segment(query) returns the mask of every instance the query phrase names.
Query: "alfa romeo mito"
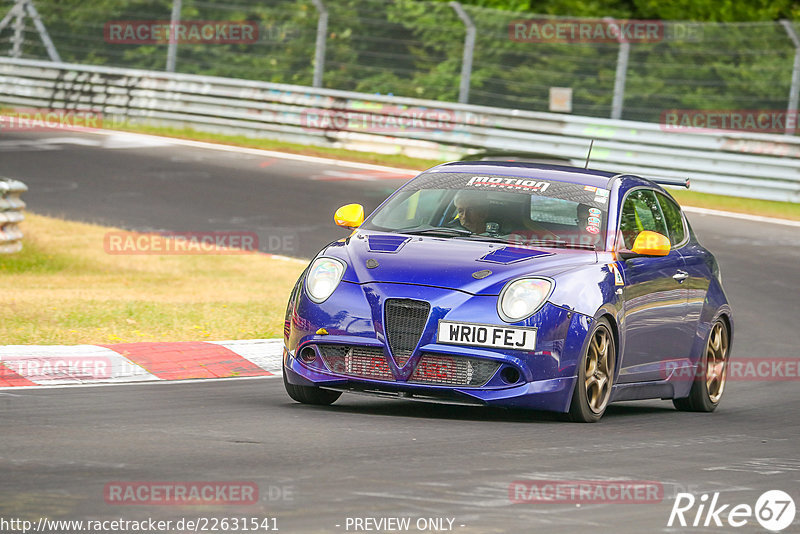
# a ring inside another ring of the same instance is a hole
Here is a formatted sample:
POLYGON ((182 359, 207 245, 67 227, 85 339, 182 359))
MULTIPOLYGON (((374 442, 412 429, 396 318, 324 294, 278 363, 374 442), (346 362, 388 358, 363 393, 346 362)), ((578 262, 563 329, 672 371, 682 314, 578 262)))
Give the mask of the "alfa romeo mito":
POLYGON ((362 206, 350 204, 335 212, 335 223, 352 231, 349 236, 329 244, 313 259, 292 290, 285 316, 284 381, 289 397, 302 403, 328 405, 347 392, 419 401, 555 411, 581 422, 598 422, 611 402, 645 399, 670 399, 678 410, 712 412, 723 395, 734 327, 716 258, 700 244, 679 205, 660 184, 642 177, 566 166, 518 162, 478 161, 443 164, 425 171, 392 194, 365 220, 362 206))

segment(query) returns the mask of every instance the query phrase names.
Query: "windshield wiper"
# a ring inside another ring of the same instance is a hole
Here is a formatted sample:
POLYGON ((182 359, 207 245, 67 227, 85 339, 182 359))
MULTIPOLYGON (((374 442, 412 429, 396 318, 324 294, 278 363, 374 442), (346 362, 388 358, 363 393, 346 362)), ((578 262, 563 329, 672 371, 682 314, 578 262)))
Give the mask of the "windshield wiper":
POLYGON ((552 247, 575 248, 587 250, 596 250, 596 246, 591 244, 583 243, 577 243, 560 240, 538 240, 534 241, 525 241, 519 244, 529 246, 547 246, 552 247))
POLYGON ((461 238, 480 241, 508 244, 514 244, 508 240, 499 237, 477 234, 465 229, 441 227, 437 228, 430 228, 398 233, 413 235, 425 235, 455 238, 461 238))
POLYGON ((596 246, 584 243, 575 243, 557 239, 549 240, 521 241, 521 242, 506 238, 481 234, 477 234, 465 229, 441 227, 432 227, 419 230, 403 231, 397 233, 408 235, 426 235, 442 237, 458 238, 462 238, 479 241, 499 243, 505 244, 511 246, 541 246, 569 248, 588 250, 596 250, 596 246))
POLYGON ((454 228, 438 227, 440 228, 428 228, 420 230, 398 232, 402 234, 415 235, 434 235, 444 237, 465 237, 474 235, 469 230, 454 228))
POLYGON ((503 238, 498 236, 485 235, 481 234, 472 234, 467 236, 463 236, 467 239, 472 239, 481 241, 501 243, 508 245, 513 245, 517 243, 507 238, 503 238))

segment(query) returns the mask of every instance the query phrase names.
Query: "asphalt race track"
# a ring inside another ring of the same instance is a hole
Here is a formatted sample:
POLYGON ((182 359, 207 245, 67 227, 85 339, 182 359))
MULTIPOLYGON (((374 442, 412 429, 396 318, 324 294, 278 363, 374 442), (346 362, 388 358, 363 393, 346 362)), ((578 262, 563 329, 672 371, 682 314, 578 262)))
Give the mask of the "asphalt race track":
POLYGON ((113 136, 42 133, 0 135, 0 175, 21 177, 31 190, 23 196, 31 211, 144 231, 248 231, 258 233, 261 251, 310 258, 325 244, 346 234, 332 223, 333 210, 348 202, 361 202, 370 212, 391 192, 414 175, 323 165, 237 152, 199 149, 167 144, 142 136, 119 134, 113 136))
MULTIPOLYGON (((679 413, 665 400, 612 405, 599 425, 568 424, 549 414, 507 412, 345 396, 330 408, 297 405, 286 396, 280 379, 264 378, 181 383, 0 390, 0 517, 83 519, 173 519, 207 517, 275 517, 281 532, 354 532, 352 518, 440 518, 456 532, 767 532, 751 517, 745 527, 666 527, 677 492, 719 495, 718 504, 754 504, 764 491, 778 489, 800 499, 800 390, 798 380, 730 381, 720 408, 713 414, 679 413), (251 481, 261 488, 257 505, 190 507, 106 504, 103 487, 116 481, 199 481, 251 481), (518 480, 615 480, 651 480, 663 485, 663 500, 644 504, 512 504, 508 486, 518 480)), ((328 241, 344 235, 330 220, 336 206, 361 201, 369 211, 405 179, 391 173, 144 141, 140 137, 40 132, 5 134, 0 139, 0 174, 24 181, 31 189, 24 196, 30 211, 142 230, 247 230, 260 232, 263 251, 309 258, 328 241), (295 236, 281 241, 280 251, 271 249, 269 236, 295 236)), ((736 320, 732 358, 796 358, 800 256, 799 228, 737 219, 689 214, 701 242, 716 253, 736 320)), ((785 532, 800 532, 799 515, 785 532)), ((694 520, 696 506, 685 517, 694 520)))

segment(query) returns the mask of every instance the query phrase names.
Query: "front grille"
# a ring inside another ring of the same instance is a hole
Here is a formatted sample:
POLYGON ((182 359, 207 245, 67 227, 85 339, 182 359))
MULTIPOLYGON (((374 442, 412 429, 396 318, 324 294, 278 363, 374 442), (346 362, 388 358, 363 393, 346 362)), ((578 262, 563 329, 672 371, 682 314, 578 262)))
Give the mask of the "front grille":
POLYGON ((425 326, 430 310, 430 304, 424 301, 405 299, 388 299, 385 304, 386 330, 390 349, 392 356, 399 367, 403 367, 411 356, 419 341, 425 326))
POLYGON ((381 380, 395 380, 381 348, 356 346, 320 345, 319 347, 324 363, 331 372, 343 375, 381 380))
POLYGON ((421 357, 409 382, 424 384, 467 386, 482 386, 490 379, 497 370, 500 364, 487 359, 431 354, 424 353, 421 357))

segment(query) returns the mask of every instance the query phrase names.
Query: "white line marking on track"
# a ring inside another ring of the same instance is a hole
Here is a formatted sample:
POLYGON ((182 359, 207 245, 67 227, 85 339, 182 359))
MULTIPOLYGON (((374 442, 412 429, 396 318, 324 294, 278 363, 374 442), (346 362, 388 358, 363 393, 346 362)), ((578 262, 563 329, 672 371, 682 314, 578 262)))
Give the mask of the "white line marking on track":
POLYGON ((687 212, 731 218, 754 222, 761 222, 796 227, 800 227, 800 221, 760 216, 742 213, 738 213, 691 206, 683 206, 683 210, 687 212))
MULTIPOLYGON (((227 145, 146 134, 124 132, 132 136, 142 136, 156 139, 168 144, 187 146, 215 150, 283 159, 343 167, 415 175, 421 171, 412 169, 399 168, 363 163, 346 161, 320 157, 286 153, 268 150, 227 145)), ((119 131, 97 129, 99 130, 83 131, 81 132, 107 136, 120 135, 119 131)))
POLYGON ((89 387, 124 386, 141 386, 154 385, 177 384, 214 383, 221 381, 239 381, 248 380, 271 379, 279 377, 282 375, 275 374, 266 376, 238 377, 210 378, 200 379, 172 380, 160 380, 129 382, 113 382, 93 383, 71 384, 24 386, 10 386, 0 387, 0 391, 17 391, 21 393, 33 390, 72 389, 77 389, 89 387))
POLYGON ((346 180, 361 181, 399 180, 408 180, 414 177, 414 174, 410 173, 399 175, 395 173, 388 173, 380 172, 380 173, 360 171, 356 172, 346 172, 331 170, 327 170, 320 174, 310 176, 311 180, 330 181, 346 180))

